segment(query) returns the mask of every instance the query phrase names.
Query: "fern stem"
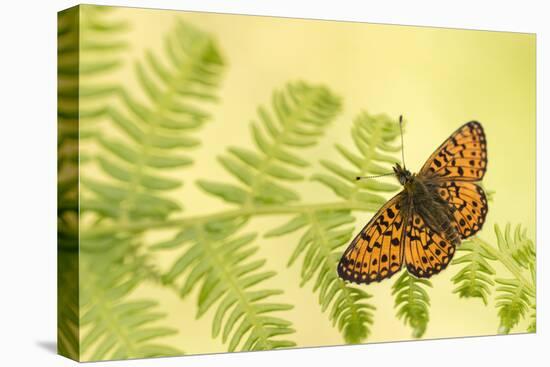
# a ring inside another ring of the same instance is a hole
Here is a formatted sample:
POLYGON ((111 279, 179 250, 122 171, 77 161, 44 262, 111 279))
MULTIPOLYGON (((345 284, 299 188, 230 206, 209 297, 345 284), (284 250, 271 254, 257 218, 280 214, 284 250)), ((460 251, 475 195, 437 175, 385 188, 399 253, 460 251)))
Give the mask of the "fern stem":
POLYGON ((524 277, 520 268, 515 264, 513 260, 500 251, 497 250, 492 246, 480 238, 477 237, 472 239, 474 241, 485 250, 493 256, 505 266, 532 294, 535 294, 536 292, 534 285, 529 280, 524 277))
POLYGON ((93 238, 120 232, 121 231, 138 232, 150 229, 174 227, 186 227, 210 222, 220 220, 245 216, 258 215, 291 214, 295 214, 324 211, 354 210, 372 212, 378 209, 379 205, 370 203, 351 201, 342 201, 337 202, 318 204, 286 205, 254 206, 244 207, 211 214, 192 216, 167 220, 151 221, 138 221, 131 223, 122 223, 101 228, 90 229, 80 235, 83 238, 93 238))

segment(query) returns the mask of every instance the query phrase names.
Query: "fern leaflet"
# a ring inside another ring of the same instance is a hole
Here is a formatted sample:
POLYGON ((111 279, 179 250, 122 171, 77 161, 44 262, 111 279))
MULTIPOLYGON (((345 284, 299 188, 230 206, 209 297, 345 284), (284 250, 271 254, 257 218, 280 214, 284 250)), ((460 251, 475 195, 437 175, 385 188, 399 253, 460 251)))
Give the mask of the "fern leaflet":
POLYGON ((201 126, 209 116, 200 106, 203 101, 215 100, 215 89, 219 83, 223 64, 220 54, 209 36, 180 21, 173 33, 166 37, 166 53, 172 65, 166 66, 151 52, 147 53, 147 65, 136 63, 136 74, 149 99, 149 104, 140 102, 123 89, 119 91, 131 117, 114 107, 108 108, 108 113, 116 126, 128 136, 125 140, 96 136, 103 150, 96 158, 99 167, 109 176, 114 179, 112 183, 100 182, 85 178, 83 182, 96 198, 85 197, 85 208, 99 213, 103 216, 131 220, 146 218, 162 219, 181 208, 175 201, 162 197, 159 193, 179 187, 181 182, 162 173, 170 169, 189 165, 193 162, 188 156, 178 155, 177 151, 199 145, 198 140, 189 136, 190 132, 201 126))
POLYGON ((521 228, 521 225, 517 225, 512 236, 512 229, 510 223, 507 223, 505 227, 504 234, 497 225, 495 228, 495 232, 496 234, 498 247, 501 252, 515 260, 518 265, 526 269, 529 269, 530 265, 533 265, 535 260, 535 249, 533 241, 528 238, 526 234, 527 230, 521 228))
MULTIPOLYGON (((106 175, 106 179, 100 180, 84 176, 81 181, 86 189, 81 196, 82 214, 98 221, 111 221, 115 227, 139 219, 165 219, 173 212, 181 209, 177 203, 160 194, 180 186, 181 182, 163 173, 170 169, 191 164, 191 158, 178 155, 178 151, 198 144, 197 140, 189 136, 189 132, 200 126, 209 116, 201 107, 202 101, 213 99, 223 65, 219 52, 209 36, 180 21, 174 31, 166 39, 166 54, 172 65, 162 64, 159 57, 147 52, 147 65, 136 63, 136 74, 149 98, 148 104, 134 99, 122 86, 116 89, 123 102, 123 107, 104 107, 114 124, 123 134, 121 138, 109 138, 96 134, 94 138, 101 148, 94 160, 106 175)), ((159 273, 144 260, 144 255, 134 256, 143 246, 141 231, 129 232, 119 229, 116 234, 99 236, 89 233, 90 225, 82 231, 81 255, 81 280, 84 291, 82 301, 86 310, 81 317, 81 326, 88 325, 89 330, 81 345, 82 353, 88 353, 92 359, 116 359, 181 354, 171 347, 149 342, 154 338, 176 333, 174 329, 149 325, 164 316, 155 311, 156 302, 149 300, 130 300, 132 290, 144 280, 158 281, 159 273)))
POLYGON ((354 218, 346 211, 321 211, 302 214, 294 217, 287 223, 266 233, 267 237, 287 234, 307 226, 307 229, 301 238, 288 263, 290 267, 299 257, 303 256, 301 276, 301 286, 315 277, 313 290, 319 292, 319 303, 324 312, 330 307, 329 317, 333 324, 337 326, 347 343, 359 343, 367 338, 370 333, 370 327, 373 321, 373 306, 365 301, 371 297, 367 292, 347 284, 339 278, 335 270, 342 252, 342 246, 348 243, 353 228, 344 226, 354 222, 354 218))
POLYGON ((470 253, 457 259, 452 263, 456 265, 466 264, 451 280, 458 286, 454 291, 462 297, 478 297, 483 299, 484 303, 488 305, 488 297, 492 290, 492 287, 496 286, 496 305, 500 320, 499 333, 509 333, 529 311, 532 319, 527 331, 534 331, 536 327, 535 282, 535 250, 533 242, 527 237, 526 230, 522 230, 521 226, 517 225, 513 233, 511 224, 506 224, 504 232, 495 224, 495 232, 498 250, 484 241, 477 237, 461 245, 457 250, 470 253), (497 261, 503 264, 514 278, 497 278, 493 280, 495 271, 488 261, 497 261))
POLYGON ((243 220, 231 220, 226 222, 210 223, 189 227, 180 232, 173 241, 156 245, 155 249, 184 246, 185 250, 163 277, 164 283, 173 283, 184 273, 188 273, 179 287, 181 297, 187 296, 195 287, 199 287, 197 318, 203 316, 208 310, 216 308, 212 326, 212 337, 222 336, 222 341, 228 344, 228 351, 242 350, 246 351, 275 349, 295 346, 294 342, 276 337, 294 332, 289 321, 271 314, 291 309, 291 305, 266 301, 269 298, 281 294, 282 290, 272 289, 257 289, 257 285, 274 276, 275 272, 259 270, 265 265, 265 260, 254 260, 252 257, 259 247, 251 245, 257 234, 234 235, 244 222, 243 220))
POLYGON ((364 180, 356 180, 358 176, 383 174, 391 172, 391 166, 398 160, 390 154, 400 151, 400 146, 393 146, 394 140, 400 135, 399 124, 385 115, 373 116, 363 111, 354 121, 351 133, 353 140, 359 154, 353 152, 344 146, 337 143, 336 148, 351 166, 352 168, 347 168, 328 160, 322 160, 321 163, 331 174, 320 173, 313 175, 312 179, 316 180, 329 188, 338 196, 352 202, 356 201, 370 204, 373 212, 385 203, 386 199, 377 193, 395 192, 399 186, 374 179, 364 180))
POLYGON ((532 298, 534 298, 534 294, 530 293, 522 283, 516 279, 507 279, 497 278, 496 281, 499 285, 496 289, 498 296, 496 297, 499 319, 500 317, 500 322, 499 333, 509 333, 512 328, 517 325, 521 318, 525 317, 529 307, 532 298))
POLYGON ((258 110, 260 123, 256 122, 251 123, 251 133, 258 151, 234 147, 228 149, 229 153, 219 158, 220 162, 228 172, 241 182, 243 186, 203 180, 197 183, 205 191, 232 203, 243 205, 264 205, 288 203, 299 199, 297 192, 278 182, 302 180, 303 176, 299 171, 309 164, 298 156, 294 151, 315 145, 323 130, 340 110, 340 101, 329 90, 321 86, 313 86, 300 81, 287 84, 284 91, 273 92, 272 108, 273 112, 262 106, 258 110))
MULTIPOLYGON (((529 287, 532 283, 528 283, 521 278, 505 279, 499 278, 495 280, 499 285, 496 290, 498 294, 496 298, 496 304, 500 321, 499 333, 509 333, 511 329, 517 325, 521 319, 525 317, 530 307, 535 307, 535 296, 534 287, 529 287)), ((511 226, 508 222, 503 233, 498 225, 495 225, 495 230, 498 247, 502 255, 510 260, 519 267, 517 269, 533 270, 535 265, 535 251, 533 242, 526 235, 526 230, 522 230, 520 225, 517 225, 513 236, 511 226)), ((536 324, 536 315, 534 320, 530 325, 536 324)), ((534 275, 534 271, 531 271, 531 275, 534 275)))
POLYGON ((417 278, 403 270, 402 274, 392 286, 392 294, 395 295, 395 308, 398 310, 396 316, 401 319, 413 329, 413 337, 418 338, 422 337, 426 331, 429 320, 429 313, 430 299, 428 294, 424 287, 432 287, 431 281, 425 279, 417 278))
POLYGON ((530 317, 531 321, 528 327, 527 331, 533 333, 535 333, 537 328, 536 315, 536 305, 537 304, 533 303, 531 305, 531 313, 530 317))
POLYGON ((166 316, 156 311, 157 302, 149 300, 132 300, 129 296, 131 292, 148 274, 145 256, 136 254, 137 249, 131 241, 123 238, 113 239, 100 238, 83 244, 83 250, 88 252, 80 258, 81 290, 80 303, 81 313, 80 324, 86 331, 80 345, 81 350, 90 354, 84 359, 93 360, 141 358, 182 354, 179 350, 153 342, 157 339, 177 333, 175 329, 159 326, 157 321, 166 316), (117 246, 97 246, 105 241, 115 242, 117 246))
POLYGON ((122 52, 128 49, 128 44, 123 37, 128 27, 126 23, 116 20, 116 15, 111 15, 112 8, 90 5, 81 5, 59 13, 58 24, 58 117, 61 128, 70 128, 71 122, 78 120, 85 122, 101 116, 105 111, 105 104, 109 97, 116 91, 116 87, 96 81, 96 77, 110 72, 123 65, 122 52))
POLYGON ((457 253, 468 253, 461 257, 456 257, 451 264, 457 265, 462 264, 466 264, 452 279, 456 286, 453 292, 458 293, 460 297, 468 298, 473 297, 481 298, 486 306, 488 303, 488 297, 491 292, 491 288, 494 284, 493 277, 496 273, 488 261, 493 261, 497 259, 479 245, 475 238, 464 242, 457 248, 457 253))

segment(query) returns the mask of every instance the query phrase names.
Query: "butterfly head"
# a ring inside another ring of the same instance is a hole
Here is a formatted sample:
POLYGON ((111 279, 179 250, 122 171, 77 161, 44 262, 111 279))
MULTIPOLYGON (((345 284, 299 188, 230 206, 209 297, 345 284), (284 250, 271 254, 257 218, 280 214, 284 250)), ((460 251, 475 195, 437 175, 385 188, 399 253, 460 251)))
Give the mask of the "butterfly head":
POLYGON ((393 168, 393 169, 398 180, 400 184, 404 186, 406 184, 411 181, 412 177, 412 175, 410 171, 403 167, 398 163, 396 163, 396 164, 393 168))

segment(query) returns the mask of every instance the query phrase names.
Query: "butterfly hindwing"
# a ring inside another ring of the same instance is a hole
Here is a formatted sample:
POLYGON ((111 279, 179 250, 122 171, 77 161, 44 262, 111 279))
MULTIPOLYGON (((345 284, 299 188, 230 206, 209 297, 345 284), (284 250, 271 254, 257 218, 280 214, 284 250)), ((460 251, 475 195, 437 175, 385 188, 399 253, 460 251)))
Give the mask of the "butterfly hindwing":
POLYGON ((480 123, 476 121, 472 121, 467 123, 455 131, 430 157, 426 162, 420 171, 419 175, 427 177, 435 177, 448 180, 477 181, 482 179, 486 171, 487 165, 487 145, 484 131, 480 123))
POLYGON ((452 181, 441 182, 437 190, 442 199, 449 203, 460 234, 463 239, 471 236, 478 232, 482 227, 485 221, 488 210, 488 205, 486 196, 483 190, 479 185, 470 182, 452 181))
POLYGON ((403 238, 405 219, 401 207, 404 195, 400 193, 388 201, 376 214, 353 240, 343 255, 338 265, 339 276, 343 279, 358 283, 369 283, 387 278, 401 269, 403 254, 403 238))
POLYGON ((439 233, 431 229, 421 215, 412 210, 409 216, 409 220, 406 226, 406 232, 404 238, 404 248, 405 250, 404 257, 408 272, 420 278, 428 278, 446 268, 452 258, 455 251, 455 246, 449 238, 443 233, 439 233))

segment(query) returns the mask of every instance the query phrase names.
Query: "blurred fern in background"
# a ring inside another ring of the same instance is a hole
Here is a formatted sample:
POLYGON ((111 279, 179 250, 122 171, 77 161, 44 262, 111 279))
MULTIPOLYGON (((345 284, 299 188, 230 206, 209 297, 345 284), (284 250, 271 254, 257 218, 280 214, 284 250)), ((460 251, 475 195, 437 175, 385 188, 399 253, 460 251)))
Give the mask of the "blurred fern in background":
POLYGON ((81 311, 80 325, 87 330, 81 342, 82 351, 91 352, 90 360, 120 359, 168 356, 182 354, 180 350, 154 342, 156 338, 177 333, 177 329, 155 325, 154 322, 165 317, 164 313, 158 312, 158 302, 147 299, 129 300, 127 295, 149 276, 147 258, 136 253, 136 246, 127 238, 114 238, 110 246, 91 252, 85 247, 80 247, 85 255, 81 257, 80 265, 81 287, 80 307, 81 311))
MULTIPOLYGON (((163 192, 179 187, 182 181, 169 177, 161 172, 192 164, 191 158, 179 154, 180 150, 195 146, 200 142, 188 133, 199 127, 209 117, 200 104, 216 99, 214 94, 223 66, 223 61, 209 36, 179 21, 172 34, 167 35, 165 53, 172 64, 164 65, 149 51, 146 55, 147 65, 137 62, 136 76, 149 97, 148 103, 138 102, 120 85, 111 89, 123 102, 125 112, 107 102, 100 109, 127 138, 107 138, 96 129, 90 135, 100 147, 99 153, 89 159, 101 168, 109 180, 96 180, 84 174, 80 180, 86 189, 81 196, 82 215, 94 215, 96 223, 108 223, 116 226, 147 218, 164 219, 171 213, 182 209, 177 203, 163 196, 163 192)), ((81 265, 81 325, 86 331, 80 348, 91 359, 114 359, 181 354, 179 350, 154 342, 158 338, 172 334, 178 330, 159 326, 158 321, 165 315, 156 311, 156 302, 151 300, 132 300, 128 297, 133 289, 144 281, 158 282, 160 277, 155 266, 149 266, 150 258, 140 250, 142 246, 141 233, 120 231, 116 234, 92 234, 84 230, 81 245, 81 258, 86 259, 81 265), (117 256, 107 256, 113 251, 117 256)))
POLYGON ((340 108, 340 100, 324 87, 308 85, 302 82, 289 83, 283 91, 274 91, 272 99, 272 112, 261 105, 258 109, 260 123, 255 122, 251 123, 251 134, 256 147, 255 151, 250 149, 235 147, 228 148, 228 154, 218 158, 223 167, 240 182, 242 186, 202 180, 197 183, 205 191, 229 202, 248 207, 259 205, 281 204, 299 200, 299 194, 284 184, 305 179, 299 170, 310 164, 299 157, 298 150, 310 147, 316 144, 323 133, 323 129, 333 120, 340 108))
POLYGON ((126 28, 125 23, 111 20, 108 7, 87 6, 72 8, 59 13, 57 38, 58 42, 57 91, 58 146, 58 300, 58 352, 75 359, 79 358, 81 349, 79 343, 80 313, 78 300, 80 275, 78 261, 79 214, 78 209, 79 191, 78 182, 79 170, 78 165, 85 162, 79 155, 79 138, 84 137, 83 130, 85 121, 100 116, 103 108, 85 106, 88 102, 101 104, 113 89, 93 82, 95 78, 106 74, 120 65, 120 52, 126 49, 126 42, 116 40, 126 28), (105 56, 110 54, 110 59, 106 62, 105 56))
POLYGON ((88 5, 70 9, 60 13, 58 20, 58 121, 60 135, 66 136, 68 128, 75 133, 79 130, 75 129, 78 123, 81 130, 81 137, 86 137, 87 122, 95 120, 105 112, 106 101, 116 92, 117 87, 102 80, 123 65, 123 54, 130 48, 124 37, 129 25, 124 21, 118 20, 115 8, 88 5))

